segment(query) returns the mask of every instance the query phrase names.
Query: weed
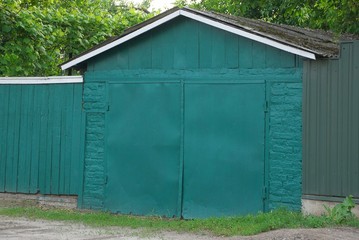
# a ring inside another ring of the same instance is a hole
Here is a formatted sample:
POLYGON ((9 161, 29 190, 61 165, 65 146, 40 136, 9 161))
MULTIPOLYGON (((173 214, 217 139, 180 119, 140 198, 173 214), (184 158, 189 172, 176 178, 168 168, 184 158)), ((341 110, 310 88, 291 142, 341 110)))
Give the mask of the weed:
POLYGON ((352 212, 351 211, 355 206, 355 204, 353 200, 353 196, 349 195, 351 196, 346 197, 342 203, 336 205, 332 208, 328 207, 329 206, 324 205, 324 207, 327 213, 326 216, 329 220, 339 224, 349 220, 353 218, 354 216, 352 212))

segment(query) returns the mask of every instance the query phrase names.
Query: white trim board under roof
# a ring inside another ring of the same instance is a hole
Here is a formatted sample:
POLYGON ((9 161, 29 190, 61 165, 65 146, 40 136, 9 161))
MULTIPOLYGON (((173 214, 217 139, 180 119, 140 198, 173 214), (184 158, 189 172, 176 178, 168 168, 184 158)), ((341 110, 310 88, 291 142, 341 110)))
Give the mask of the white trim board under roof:
POLYGON ((0 85, 4 84, 8 85, 17 84, 27 85, 28 84, 55 84, 76 83, 82 83, 83 81, 83 77, 81 76, 55 76, 51 77, 0 77, 0 85))
POLYGON ((158 16, 157 15, 157 20, 153 21, 148 20, 144 22, 142 26, 138 28, 134 27, 136 29, 126 34, 126 33, 113 41, 110 41, 106 44, 102 44, 102 46, 95 47, 84 53, 66 62, 61 65, 62 70, 65 70, 83 62, 95 56, 134 38, 173 19, 179 16, 183 16, 197 21, 232 33, 258 42, 271 46, 290 53, 311 59, 316 59, 316 54, 308 49, 298 47, 293 44, 278 40, 265 36, 267 34, 262 34, 258 31, 252 31, 245 26, 241 28, 240 26, 227 24, 225 22, 214 19, 205 14, 201 14, 201 11, 197 11, 187 8, 177 9, 179 8, 174 8, 158 16))

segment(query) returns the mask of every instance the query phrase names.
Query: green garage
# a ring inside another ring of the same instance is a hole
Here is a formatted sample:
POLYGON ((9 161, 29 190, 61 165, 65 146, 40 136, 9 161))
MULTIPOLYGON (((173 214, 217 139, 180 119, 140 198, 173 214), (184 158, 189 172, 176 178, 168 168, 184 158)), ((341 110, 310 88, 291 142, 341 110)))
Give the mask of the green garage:
POLYGON ((302 68, 304 60, 326 55, 324 42, 311 31, 297 28, 280 26, 250 19, 238 18, 184 8, 174 8, 127 30, 123 35, 111 39, 85 52, 62 65, 62 69, 76 68, 84 71, 84 84, 83 103, 86 119, 84 170, 84 182, 79 203, 79 207, 136 215, 161 215, 171 217, 198 218, 214 216, 227 216, 260 212, 283 206, 296 210, 301 208, 301 194, 302 131, 301 124, 302 102, 302 68))

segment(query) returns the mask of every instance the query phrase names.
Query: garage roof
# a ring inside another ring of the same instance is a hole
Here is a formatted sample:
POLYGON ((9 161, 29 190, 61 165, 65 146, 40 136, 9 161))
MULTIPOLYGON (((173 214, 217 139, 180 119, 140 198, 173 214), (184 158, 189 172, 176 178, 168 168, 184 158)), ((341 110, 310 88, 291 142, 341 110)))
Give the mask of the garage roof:
MULTIPOLYGON (((180 16, 183 16, 238 35, 303 57, 311 59, 316 59, 316 57, 331 57, 338 56, 339 52, 339 46, 338 41, 343 39, 339 39, 332 33, 319 30, 313 30, 290 26, 268 23, 264 21, 232 16, 210 12, 196 10, 189 8, 179 8, 175 7, 128 29, 120 36, 113 37, 102 43, 97 45, 64 63, 61 66, 62 70, 68 69, 81 63, 95 56, 121 44, 158 26, 180 16)), ((358 36, 347 35, 343 37, 347 40, 358 39, 358 36)))

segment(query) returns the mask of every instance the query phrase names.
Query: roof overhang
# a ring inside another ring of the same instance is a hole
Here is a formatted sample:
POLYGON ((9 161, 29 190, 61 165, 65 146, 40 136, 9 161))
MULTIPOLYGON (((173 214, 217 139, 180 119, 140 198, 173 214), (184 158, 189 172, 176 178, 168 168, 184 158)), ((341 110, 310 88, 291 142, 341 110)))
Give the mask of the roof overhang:
POLYGON ((296 55, 315 60, 317 56, 312 52, 302 49, 271 39, 267 37, 263 36, 239 29, 239 28, 214 20, 208 17, 202 16, 189 11, 185 9, 180 9, 174 12, 173 12, 130 33, 116 40, 96 49, 71 60, 61 65, 61 69, 65 70, 85 61, 108 50, 132 39, 142 34, 167 22, 179 16, 183 16, 200 22, 223 30, 270 46, 296 55))

